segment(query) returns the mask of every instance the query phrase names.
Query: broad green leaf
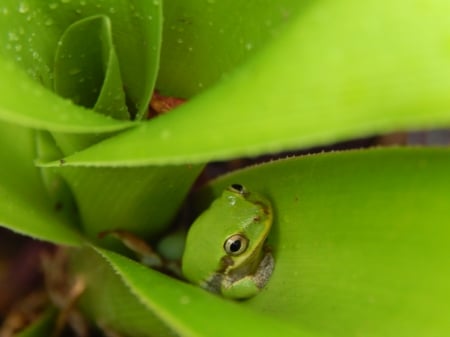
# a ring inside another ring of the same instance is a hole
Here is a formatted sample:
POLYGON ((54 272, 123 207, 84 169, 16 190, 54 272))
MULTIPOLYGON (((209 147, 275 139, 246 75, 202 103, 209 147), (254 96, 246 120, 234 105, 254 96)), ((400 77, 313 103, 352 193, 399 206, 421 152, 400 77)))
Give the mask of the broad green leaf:
MULTIPOLYGON (((270 281, 260 294, 247 301, 235 302, 223 299, 197 287, 174 280, 110 252, 97 250, 109 263, 132 294, 120 296, 121 306, 114 305, 115 296, 102 295, 94 316, 112 323, 113 316, 122 329, 128 329, 116 308, 127 311, 127 306, 133 307, 135 300, 143 304, 166 324, 183 336, 233 335, 238 336, 256 335, 343 336, 355 335, 374 336, 444 336, 450 330, 450 273, 446 267, 450 256, 450 248, 448 244, 450 216, 448 210, 450 187, 448 177, 450 158, 448 149, 408 149, 394 148, 321 154, 277 161, 234 172, 217 180, 196 194, 197 203, 205 207, 231 183, 239 183, 270 198, 274 207, 274 224, 269 240, 275 259, 275 269, 270 281)), ((103 268, 90 279, 92 287, 85 295, 92 298, 86 307, 93 307, 93 293, 103 288, 107 268, 103 268)), ((129 328, 145 326, 145 319, 133 316, 137 321, 130 322, 129 328)), ((147 333, 152 334, 149 320, 147 333)), ((92 262, 98 270, 100 263, 92 262)), ((90 275, 89 267, 84 273, 90 275)))
MULTIPOLYGON (((99 240, 99 234, 109 229, 126 229, 145 237, 154 236, 161 233, 171 224, 182 202, 202 168, 200 165, 193 166, 137 167, 108 167, 104 168, 88 167, 66 167, 63 160, 57 160, 60 164, 56 167, 41 167, 43 177, 50 194, 66 204, 75 199, 77 213, 71 217, 80 224, 85 235, 103 246, 114 247, 122 246, 117 240, 108 237, 99 240)), ((49 135, 42 135, 39 139, 40 161, 49 161, 61 158, 58 154, 50 151, 56 147, 55 143, 49 135)), ((67 135, 59 135, 59 140, 67 141, 67 135)), ((77 138, 74 143, 79 143, 77 138)))
POLYGON ((94 319, 106 322, 107 326, 117 331, 127 331, 129 336, 164 336, 174 334, 163 330, 161 325, 169 327, 180 336, 247 336, 250 327, 252 334, 264 336, 292 336, 294 332, 299 336, 313 336, 300 330, 296 330, 287 324, 278 322, 267 315, 261 314, 248 309, 239 304, 221 298, 192 285, 176 280, 165 275, 145 267, 112 252, 97 249, 97 253, 90 252, 88 261, 96 260, 96 263, 80 262, 87 258, 74 260, 75 266, 84 264, 84 270, 78 266, 78 272, 85 276, 88 280, 90 287, 82 301, 82 307, 94 314, 94 319), (91 256, 99 253, 104 262, 99 261, 99 257, 91 256), (139 303, 141 307, 141 312, 137 312, 136 307, 139 303))
POLYGON ((230 77, 198 97, 167 114, 144 124, 117 137, 110 139, 68 158, 67 162, 76 165, 143 164, 192 163, 292 149, 396 130, 450 126, 450 63, 446 46, 450 29, 448 17, 450 1, 431 0, 424 6, 421 1, 396 0, 383 2, 372 0, 365 1, 348 0, 344 1, 317 1, 300 15, 294 18, 279 37, 264 48, 230 77))
POLYGON ((41 181, 39 170, 32 164, 35 157, 35 133, 31 130, 1 122, 0 127, 0 143, 4 146, 0 154, 0 225, 22 234, 38 239, 66 245, 77 245, 81 243, 81 238, 64 212, 65 205, 61 201, 51 200, 41 181))
POLYGON ((398 148, 323 154, 279 161, 239 171, 223 177, 204 190, 202 198, 205 202, 218 195, 230 183, 239 183, 264 194, 272 200, 275 211, 275 221, 270 240, 276 262, 274 272, 265 292, 242 304, 257 312, 262 312, 290 324, 297 324, 317 333, 329 336, 445 336, 450 330, 450 272, 447 267, 450 256, 449 240, 450 234, 448 205, 450 201, 450 182, 448 178, 450 167, 450 151, 446 149, 402 149, 398 148))
POLYGON ((85 133, 101 133, 112 132, 125 129, 135 125, 131 122, 122 122, 100 114, 79 106, 74 105, 71 101, 61 98, 34 81, 13 63, 4 59, 0 55, 0 71, 2 75, 0 79, 0 119, 12 123, 28 127, 64 132, 85 133))
POLYGON ((302 13, 312 1, 306 0, 252 0, 242 1, 189 0, 185 1, 167 1, 163 2, 164 19, 163 41, 161 55, 161 67, 158 75, 157 88, 163 92, 182 97, 190 97, 204 90, 227 75, 261 48, 268 41, 278 38, 284 27, 294 18, 302 13))
MULTIPOLYGON (((194 181, 202 169, 200 165, 192 166, 136 167, 109 167, 105 168, 87 167, 68 167, 64 165, 55 168, 55 172, 64 177, 75 197, 83 228, 86 235, 94 240, 98 238, 99 233, 109 229, 126 229, 147 237, 160 233, 169 226, 194 181)), ((118 243, 115 239, 110 241, 106 239, 98 241, 101 245, 118 243)))

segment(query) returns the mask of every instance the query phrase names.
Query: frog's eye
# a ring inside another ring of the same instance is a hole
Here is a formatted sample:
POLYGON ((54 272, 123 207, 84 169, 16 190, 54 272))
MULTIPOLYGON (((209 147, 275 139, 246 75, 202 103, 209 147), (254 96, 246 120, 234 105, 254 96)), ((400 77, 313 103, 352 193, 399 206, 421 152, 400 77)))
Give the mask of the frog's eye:
POLYGON ((226 240, 224 244, 224 249, 227 254, 232 255, 239 255, 241 254, 247 249, 248 245, 248 239, 244 236, 240 234, 235 234, 226 239, 226 240))
POLYGON ((239 184, 233 184, 228 188, 232 191, 243 195, 247 193, 247 191, 245 187, 243 185, 239 184))

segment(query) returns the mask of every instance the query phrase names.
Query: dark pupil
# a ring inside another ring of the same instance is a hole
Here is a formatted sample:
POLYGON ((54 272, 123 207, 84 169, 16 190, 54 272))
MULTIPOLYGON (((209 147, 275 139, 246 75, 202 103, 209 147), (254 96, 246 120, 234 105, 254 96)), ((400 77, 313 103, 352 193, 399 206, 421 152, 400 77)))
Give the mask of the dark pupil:
POLYGON ((239 250, 241 247, 241 240, 236 240, 232 243, 231 243, 229 248, 231 253, 232 251, 233 253, 239 251, 239 250))
POLYGON ((231 184, 232 188, 239 192, 242 192, 243 190, 243 186, 239 184, 232 184, 232 186, 231 184))

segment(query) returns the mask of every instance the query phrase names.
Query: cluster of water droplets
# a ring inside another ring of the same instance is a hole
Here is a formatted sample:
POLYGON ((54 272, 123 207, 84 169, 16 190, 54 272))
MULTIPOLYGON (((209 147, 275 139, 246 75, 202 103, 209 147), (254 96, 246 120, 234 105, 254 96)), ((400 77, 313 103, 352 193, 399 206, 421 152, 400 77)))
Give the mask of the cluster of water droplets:
MULTIPOLYGON (((105 0, 98 0, 92 3, 87 0, 56 0, 44 1, 39 4, 25 0, 21 0, 14 3, 0 4, 0 26, 3 19, 5 28, 0 33, 0 52, 20 65, 30 76, 47 86, 52 86, 54 75, 49 65, 53 64, 54 55, 49 55, 48 50, 51 46, 43 36, 48 36, 48 28, 56 23, 54 19, 58 19, 58 10, 67 13, 73 20, 97 13, 101 13, 111 16, 129 16, 131 21, 141 20, 154 21, 152 12, 145 12, 133 2, 122 6, 126 7, 113 6, 105 0)), ((80 76, 81 69, 75 68, 70 70, 68 75, 73 77, 80 82, 90 80, 84 76, 80 76)), ((150 0, 154 6, 161 6, 161 0, 150 0)), ((121 99, 121 97, 111 97, 113 101, 121 99)), ((73 55, 64 55, 63 57, 71 58, 73 55)), ((116 93, 111 93, 107 96, 116 96, 116 93)), ((155 45, 152 49, 157 50, 155 45)))
MULTIPOLYGON (((29 3, 25 1, 20 1, 14 6, 10 4, 0 7, 0 19, 6 23, 13 22, 6 25, 9 29, 1 31, 4 35, 0 37, 1 44, 0 48, 3 48, 3 54, 8 55, 14 59, 17 64, 24 64, 26 72, 32 77, 41 80, 44 76, 47 80, 51 80, 51 71, 40 51, 38 42, 36 39, 38 33, 34 30, 31 30, 28 23, 34 20, 42 14, 40 9, 31 10, 29 3)), ((38 23, 45 26, 52 24, 52 20, 48 19, 38 23)))

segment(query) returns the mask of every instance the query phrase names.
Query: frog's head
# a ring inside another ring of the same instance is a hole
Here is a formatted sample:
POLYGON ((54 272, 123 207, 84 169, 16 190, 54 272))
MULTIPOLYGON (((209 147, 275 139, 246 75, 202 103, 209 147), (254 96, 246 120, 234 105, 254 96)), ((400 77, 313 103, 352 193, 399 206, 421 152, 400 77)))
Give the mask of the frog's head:
POLYGON ((247 190, 242 185, 233 184, 223 192, 222 196, 213 202, 209 209, 200 215, 190 228, 187 238, 185 251, 183 255, 182 267, 184 276, 191 282, 200 284, 211 278, 217 273, 227 275, 237 271, 241 273, 251 273, 257 266, 261 258, 263 246, 271 227, 272 221, 272 209, 269 201, 258 194, 247 190))

